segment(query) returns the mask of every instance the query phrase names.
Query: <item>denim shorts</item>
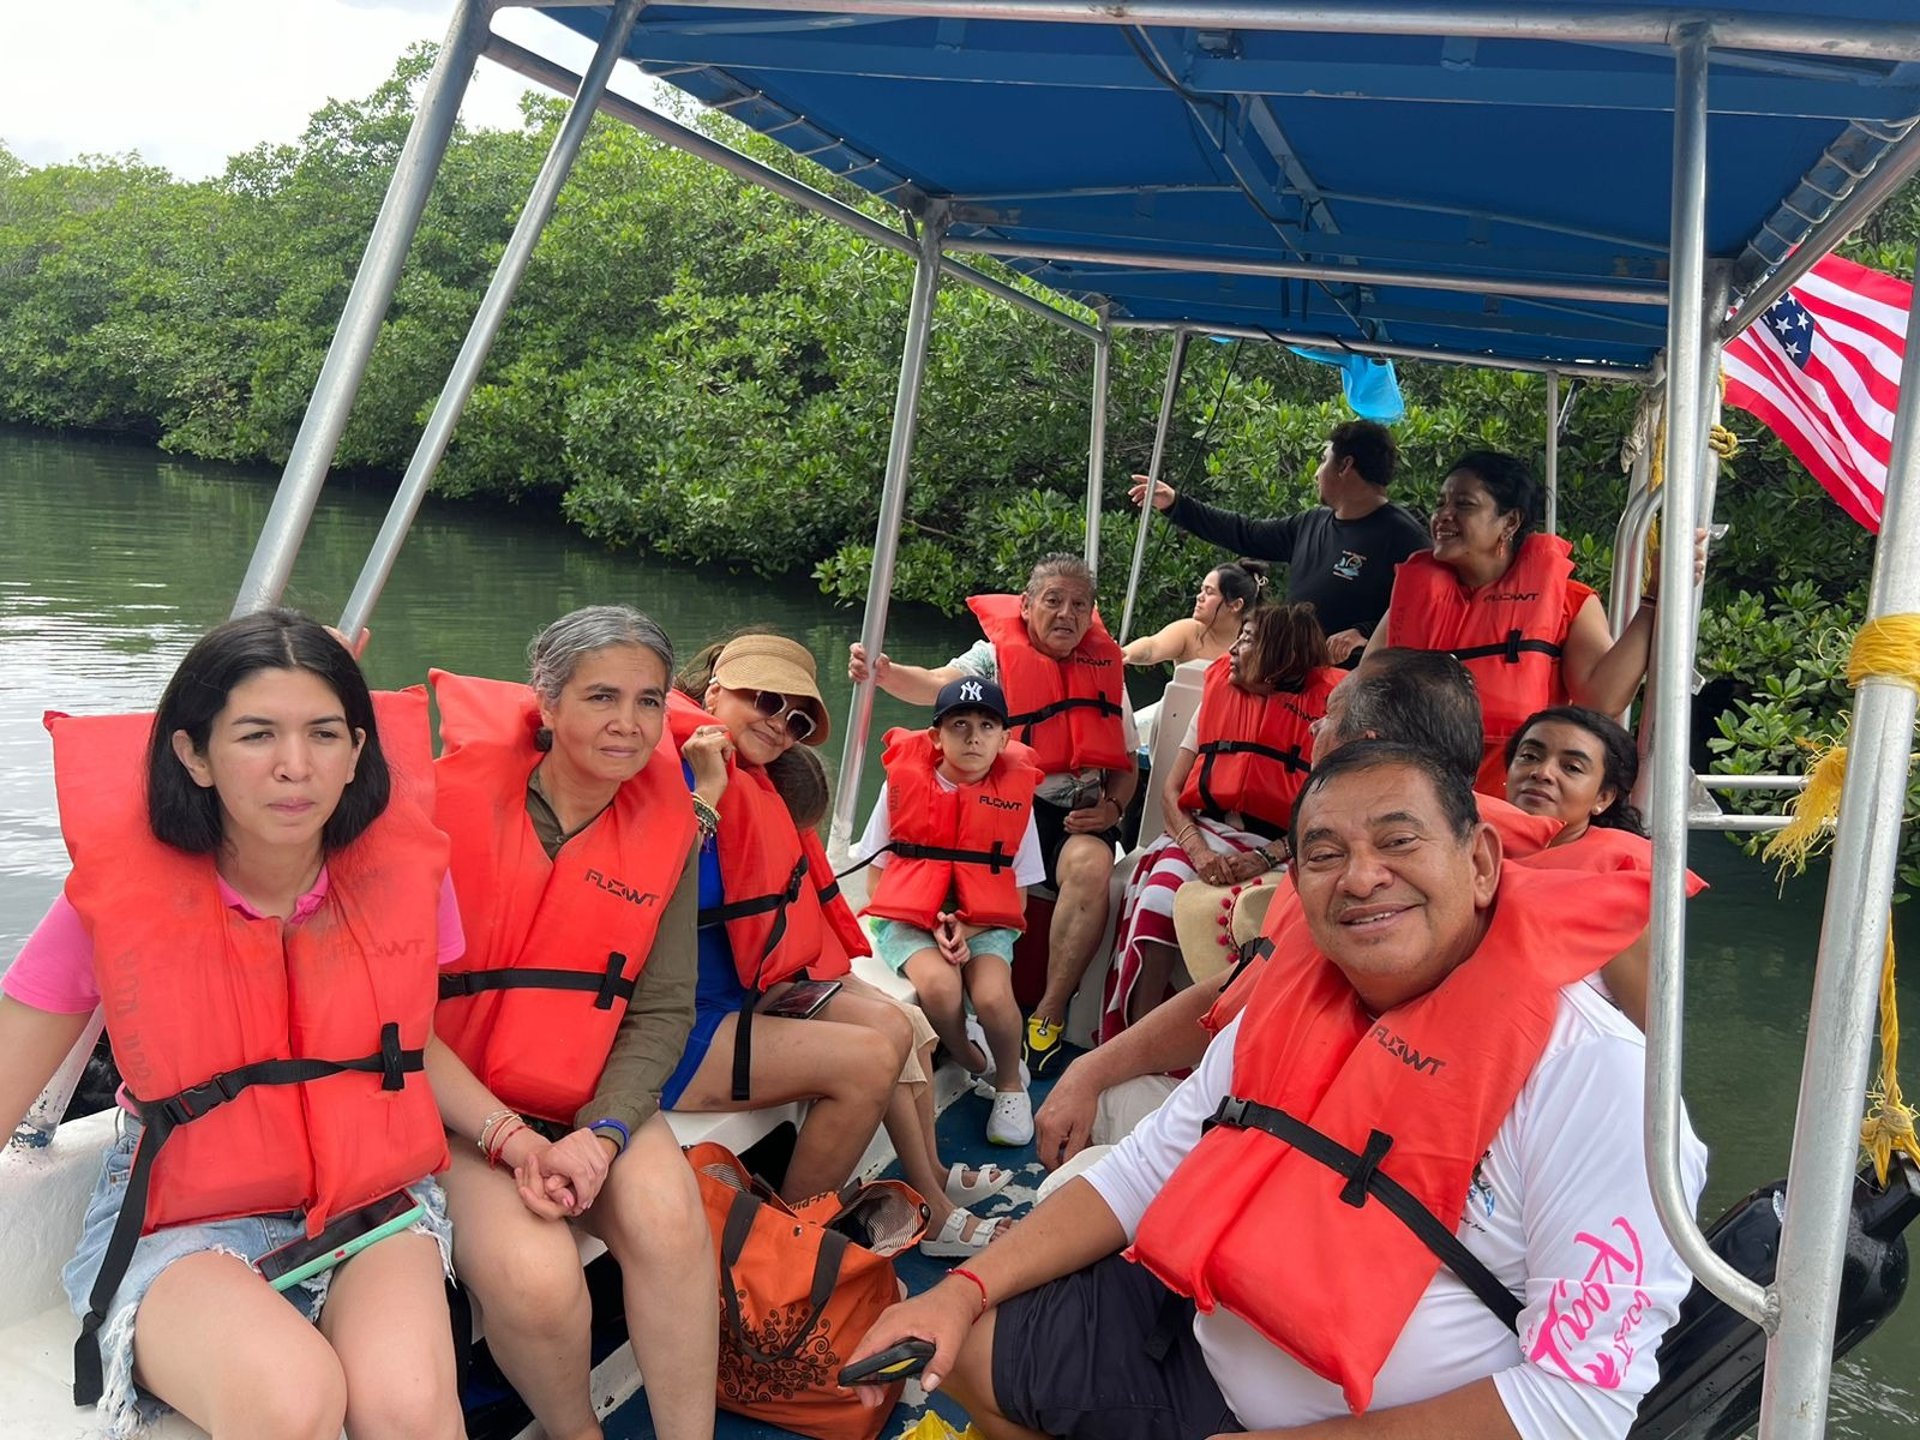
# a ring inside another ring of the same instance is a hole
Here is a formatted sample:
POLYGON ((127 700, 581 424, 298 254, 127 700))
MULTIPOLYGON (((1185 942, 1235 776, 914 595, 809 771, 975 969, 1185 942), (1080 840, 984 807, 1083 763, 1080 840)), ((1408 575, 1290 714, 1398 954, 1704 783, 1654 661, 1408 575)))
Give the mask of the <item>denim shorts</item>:
MULTIPOLYGON (((133 1384, 133 1331, 136 1310, 158 1276, 173 1262, 208 1250, 231 1254, 251 1264, 267 1253, 305 1235, 304 1218, 298 1211, 167 1227, 139 1238, 99 1334, 105 1388, 98 1407, 109 1436, 130 1437, 168 1411, 168 1405, 133 1384)), ((122 1112, 119 1138, 109 1151, 87 1206, 79 1248, 62 1273, 72 1311, 80 1318, 87 1314, 91 1289, 120 1214, 129 1179, 134 1151, 143 1128, 139 1120, 122 1112)), ((439 1243, 443 1265, 451 1275, 451 1233, 444 1192, 430 1175, 408 1187, 408 1193, 423 1206, 423 1218, 410 1229, 432 1236, 439 1243)), ((333 1271, 328 1270, 280 1293, 310 1321, 318 1318, 333 1271)))
MULTIPOLYGON (((930 932, 897 920, 876 917, 873 929, 874 952, 896 973, 902 973, 907 960, 920 951, 938 946, 930 932)), ((984 930, 967 941, 971 956, 994 955, 1012 965, 1013 949, 1021 933, 1013 929, 1001 927, 984 930)))

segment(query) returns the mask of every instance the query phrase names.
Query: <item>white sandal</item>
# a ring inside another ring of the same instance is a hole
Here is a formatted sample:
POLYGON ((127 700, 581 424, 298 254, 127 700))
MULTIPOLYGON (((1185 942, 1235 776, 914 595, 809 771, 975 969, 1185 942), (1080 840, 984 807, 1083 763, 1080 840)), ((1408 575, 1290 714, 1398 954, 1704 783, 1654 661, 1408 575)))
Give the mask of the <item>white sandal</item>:
POLYGON ((964 1208, 958 1208, 951 1212, 938 1235, 921 1239, 919 1247, 924 1255, 941 1258, 964 1258, 979 1254, 1009 1221, 1010 1217, 1000 1216, 986 1218, 976 1217, 964 1208), (972 1218, 976 1221, 972 1236, 966 1236, 966 1222, 972 1218))
POLYGON ((962 1162, 954 1162, 947 1173, 944 1190, 947 1199, 959 1206, 966 1207, 1000 1193, 1016 1178, 1016 1172, 993 1165, 969 1167, 962 1162), (968 1168, 974 1168, 977 1173, 975 1181, 969 1184, 963 1179, 968 1168))

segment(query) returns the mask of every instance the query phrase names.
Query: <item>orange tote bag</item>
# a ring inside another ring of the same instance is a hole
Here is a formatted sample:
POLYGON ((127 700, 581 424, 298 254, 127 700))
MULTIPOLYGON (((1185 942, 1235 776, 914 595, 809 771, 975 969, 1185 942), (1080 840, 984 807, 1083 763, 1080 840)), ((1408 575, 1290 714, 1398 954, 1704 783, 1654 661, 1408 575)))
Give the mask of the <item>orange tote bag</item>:
POLYGON ((837 1375, 874 1320, 903 1294, 890 1257, 918 1241, 924 1231, 927 1211, 919 1195, 901 1182, 884 1181, 862 1186, 845 1197, 828 1194, 791 1208, 747 1172, 735 1155, 718 1144, 702 1143, 685 1152, 695 1170, 719 1259, 721 1319, 717 1402, 720 1408, 821 1440, 876 1440, 903 1386, 892 1386, 889 1405, 871 1409, 837 1385, 837 1375))

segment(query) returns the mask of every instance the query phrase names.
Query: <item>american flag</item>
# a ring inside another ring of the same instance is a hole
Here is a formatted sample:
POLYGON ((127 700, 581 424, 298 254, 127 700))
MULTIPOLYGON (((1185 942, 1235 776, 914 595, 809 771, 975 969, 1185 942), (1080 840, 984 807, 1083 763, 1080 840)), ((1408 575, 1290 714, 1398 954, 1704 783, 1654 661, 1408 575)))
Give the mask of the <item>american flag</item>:
POLYGON ((1879 530, 1912 291, 1911 284, 1829 254, 1750 326, 1726 346, 1723 357, 1727 402, 1755 415, 1773 430, 1849 515, 1871 531, 1879 530))

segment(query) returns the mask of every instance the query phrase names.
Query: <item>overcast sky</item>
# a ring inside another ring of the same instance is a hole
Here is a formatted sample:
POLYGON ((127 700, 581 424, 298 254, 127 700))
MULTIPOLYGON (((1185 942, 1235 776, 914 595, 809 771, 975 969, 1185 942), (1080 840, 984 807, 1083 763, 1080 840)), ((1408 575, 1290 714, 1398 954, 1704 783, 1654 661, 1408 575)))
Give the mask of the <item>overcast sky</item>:
MULTIPOLYGON (((218 174, 228 156, 265 141, 292 141, 311 112, 331 98, 363 97, 385 78, 402 50, 414 40, 444 40, 455 0, 65 0, 0 0, 0 142, 31 165, 65 161, 85 153, 137 153, 187 179, 218 174)), ((494 19, 494 31, 583 72, 592 47, 544 16, 508 8, 494 19)), ((466 100, 463 119, 474 126, 517 126, 521 80, 483 60, 466 100)), ((623 66, 614 88, 644 97, 648 83, 623 66)))

